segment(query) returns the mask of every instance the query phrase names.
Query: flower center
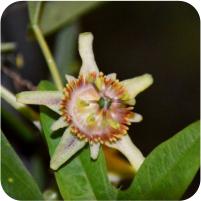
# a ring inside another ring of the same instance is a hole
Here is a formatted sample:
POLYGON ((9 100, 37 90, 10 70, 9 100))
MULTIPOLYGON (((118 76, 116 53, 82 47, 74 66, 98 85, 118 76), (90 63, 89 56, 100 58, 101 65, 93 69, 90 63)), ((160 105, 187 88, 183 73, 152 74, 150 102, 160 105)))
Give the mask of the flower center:
POLYGON ((103 109, 104 108, 105 109, 109 109, 110 105, 111 105, 112 101, 111 99, 105 97, 101 97, 98 102, 100 108, 103 109))
POLYGON ((69 82, 64 90, 64 97, 61 103, 61 107, 62 115, 71 126, 72 133, 81 139, 84 139, 91 142, 98 142, 103 143, 107 141, 115 141, 123 135, 127 133, 130 117, 135 114, 130 110, 134 109, 128 105, 129 96, 127 92, 118 80, 112 79, 105 76, 101 73, 97 74, 96 73, 92 73, 85 77, 81 76, 76 80, 69 82))

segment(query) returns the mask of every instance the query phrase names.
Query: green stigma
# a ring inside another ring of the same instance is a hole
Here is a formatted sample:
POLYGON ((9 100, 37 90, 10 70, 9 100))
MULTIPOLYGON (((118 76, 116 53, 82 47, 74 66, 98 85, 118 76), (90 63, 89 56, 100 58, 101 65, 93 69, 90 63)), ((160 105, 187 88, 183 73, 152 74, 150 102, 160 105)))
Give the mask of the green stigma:
POLYGON ((99 106, 101 109, 104 108, 109 108, 112 102, 110 99, 108 99, 101 97, 98 102, 99 106))

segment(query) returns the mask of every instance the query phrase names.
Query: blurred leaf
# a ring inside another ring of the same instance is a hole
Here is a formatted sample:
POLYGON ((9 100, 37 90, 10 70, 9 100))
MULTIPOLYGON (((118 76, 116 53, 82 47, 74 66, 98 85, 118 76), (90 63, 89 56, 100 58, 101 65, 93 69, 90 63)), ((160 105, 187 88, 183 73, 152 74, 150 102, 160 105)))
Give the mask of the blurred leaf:
POLYGON ((101 2, 95 1, 58 1, 60 2, 54 1, 51 2, 49 1, 45 2, 44 2, 39 22, 39 26, 41 29, 44 35, 51 33, 57 30, 71 21, 76 19, 86 12, 98 5, 101 2))
POLYGON ((37 185, 32 177, 19 158, 7 140, 5 136, 1 132, 1 178, 2 186, 5 192, 10 196, 15 199, 20 200, 43 200, 42 194, 41 193, 37 185))
POLYGON ((199 168, 200 162, 200 122, 198 121, 193 123, 184 129, 168 140, 161 144, 151 152, 144 162, 142 166, 136 176, 132 184, 129 189, 124 192, 119 192, 119 199, 151 200, 176 200, 180 199, 192 181, 199 168))
MULTIPOLYGON (((56 179, 62 196, 65 200, 97 200, 95 199, 106 200, 115 199, 116 193, 115 189, 111 186, 108 180, 107 175, 106 167, 103 153, 101 151, 99 156, 97 160, 93 161, 90 159, 89 148, 87 147, 80 152, 68 162, 62 166, 59 170, 55 172, 56 179)), ((57 118, 54 113, 53 113, 47 108, 43 106, 41 109, 41 122, 45 137, 49 150, 51 156, 55 150, 56 147, 61 137, 55 136, 51 132, 50 128, 53 122, 57 118)), ((42 81, 39 86, 40 90, 56 90, 48 81, 42 81)))
POLYGON ((78 69, 78 67, 76 68, 75 64, 74 66, 76 56, 77 42, 79 30, 78 24, 77 23, 73 23, 73 24, 69 26, 64 28, 60 31, 58 32, 55 43, 55 48, 54 53, 55 51, 55 59, 61 76, 64 83, 66 82, 65 78, 65 74, 69 74, 72 75, 76 73, 78 69))
MULTIPOLYGON (((38 155, 34 155, 31 159, 31 172, 40 189, 44 189, 46 180, 47 179, 46 176, 46 171, 43 165, 43 161, 42 161, 43 159, 38 155)), ((37 154, 42 154, 40 153, 39 153, 37 154)))
POLYGON ((37 24, 39 19, 40 11, 42 2, 40 1, 29 1, 28 4, 29 15, 32 26, 33 25, 37 24))
POLYGON ((12 127, 13 130, 16 131, 15 134, 20 136, 21 138, 27 142, 32 142, 35 138, 35 136, 33 134, 34 131, 32 129, 22 122, 20 118, 15 115, 15 114, 8 111, 3 108, 1 108, 1 112, 2 118, 3 119, 5 120, 8 126, 12 127))

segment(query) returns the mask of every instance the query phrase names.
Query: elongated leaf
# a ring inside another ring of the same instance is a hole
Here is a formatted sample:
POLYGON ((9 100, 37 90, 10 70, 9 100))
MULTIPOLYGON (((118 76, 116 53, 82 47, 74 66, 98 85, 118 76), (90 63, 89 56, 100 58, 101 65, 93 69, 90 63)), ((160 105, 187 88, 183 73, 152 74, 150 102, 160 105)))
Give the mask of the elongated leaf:
POLYGON ((74 20, 84 13, 101 3, 97 1, 58 1, 60 2, 55 1, 49 2, 51 1, 47 2, 44 2, 44 3, 40 18, 39 25, 42 31, 45 35, 53 32, 57 30, 61 27, 74 20))
POLYGON ((200 160, 200 153, 199 149, 200 143, 200 123, 201 122, 197 121, 184 129, 174 136, 165 142, 160 145, 155 149, 151 153, 146 159, 144 163, 137 174, 132 184, 128 190, 124 192, 119 192, 119 199, 149 200, 169 200, 173 199, 176 200, 180 199, 189 185, 192 181, 199 168, 200 160))
POLYGON ((15 199, 20 200, 43 200, 42 194, 41 193, 37 185, 34 180, 21 161, 7 140, 5 136, 1 132, 1 178, 2 186, 5 192, 10 196, 15 199))
POLYGON ((32 169, 31 170, 33 177, 38 185, 40 189, 44 189, 46 187, 45 185, 47 178, 46 171, 42 160, 43 160, 39 155, 41 154, 39 151, 38 155, 35 155, 31 157, 31 161, 30 161, 32 169))
MULTIPOLYGON (((107 175, 104 157, 102 151, 96 161, 90 160, 89 147, 87 147, 82 150, 73 157, 69 162, 65 164, 57 171, 55 173, 56 178, 61 194, 65 200, 94 200, 98 199, 105 200, 115 199, 116 195, 116 192, 110 184, 108 180, 107 175)), ((41 119, 42 127, 44 132, 44 136, 48 145, 50 156, 54 153, 56 147, 61 137, 55 137, 53 133, 53 136, 50 128, 52 124, 59 116, 54 116, 54 114, 50 112, 47 108, 41 106, 41 119)), ((49 82, 42 82, 40 85, 41 90, 47 89, 52 90, 54 89, 49 82)))
POLYGON ((27 142, 29 142, 34 141, 36 136, 34 136, 34 130, 29 126, 23 123, 21 119, 15 114, 10 112, 11 111, 4 109, 2 106, 1 111, 2 119, 6 121, 7 125, 12 127, 12 129, 16 132, 12 134, 15 135, 17 135, 21 137, 21 138, 27 142))
POLYGON ((36 25, 38 23, 39 19, 41 6, 42 2, 40 1, 29 1, 28 3, 29 17, 32 25, 36 25))

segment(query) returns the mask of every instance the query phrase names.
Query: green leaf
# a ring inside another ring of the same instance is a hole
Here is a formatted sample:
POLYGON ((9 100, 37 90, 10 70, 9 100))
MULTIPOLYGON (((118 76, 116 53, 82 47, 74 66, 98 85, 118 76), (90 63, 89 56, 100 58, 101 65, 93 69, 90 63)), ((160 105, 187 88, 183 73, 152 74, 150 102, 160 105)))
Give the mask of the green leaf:
POLYGON ((129 189, 124 192, 120 192, 118 198, 121 199, 148 200, 176 200, 180 199, 192 181, 199 168, 200 162, 200 122, 198 121, 193 123, 168 140, 161 144, 151 152, 144 162, 142 166, 136 176, 132 184, 129 189))
POLYGON ((40 189, 44 189, 46 185, 45 182, 46 184, 47 177, 46 173, 47 173, 45 168, 44 166, 44 162, 40 152, 38 152, 36 156, 36 154, 32 156, 30 161, 31 167, 31 172, 33 176, 33 177, 35 180, 40 189))
POLYGON ((12 135, 17 135, 27 142, 32 142, 37 138, 35 138, 36 136, 33 129, 29 126, 23 123, 21 119, 15 114, 10 112, 10 111, 5 109, 2 107, 1 111, 2 119, 4 119, 6 121, 7 125, 12 127, 12 129, 16 132, 12 135))
POLYGON ((79 30, 78 23, 73 23, 73 24, 69 26, 64 28, 60 31, 58 33, 56 37, 55 44, 55 48, 54 52, 55 58, 58 68, 59 71, 62 78, 63 83, 66 83, 65 74, 73 75, 77 73, 78 69, 78 66, 76 60, 76 53, 78 36, 79 30))
POLYGON ((49 2, 51 1, 48 1, 43 3, 45 4, 43 5, 39 23, 39 26, 42 31, 44 35, 46 35, 53 32, 57 30, 68 23, 71 22, 79 17, 84 13, 101 3, 97 1, 58 1, 60 2, 55 1, 49 2))
POLYGON ((7 140, 5 136, 1 132, 1 178, 2 186, 5 192, 10 196, 15 199, 20 200, 43 200, 42 194, 41 193, 37 185, 32 177, 19 158, 7 140))
POLYGON ((29 1, 28 3, 29 17, 32 25, 34 25, 38 24, 40 12, 42 2, 40 1, 29 1))
MULTIPOLYGON (((68 162, 63 165, 59 170, 55 172, 56 180, 62 196, 64 200, 106 200, 115 199, 116 195, 116 191, 110 184, 108 180, 107 175, 105 160, 101 150, 98 160, 94 161, 90 159, 89 147, 88 146, 84 149, 83 149, 78 153, 68 162)), ((48 146, 50 156, 52 156, 58 143, 59 143, 60 137, 59 137, 61 133, 52 133, 50 129, 52 124, 58 117, 47 108, 41 105, 41 122, 44 133, 45 138, 48 146)), ((55 89, 48 81, 42 81, 39 86, 40 90, 51 90, 55 89)))

